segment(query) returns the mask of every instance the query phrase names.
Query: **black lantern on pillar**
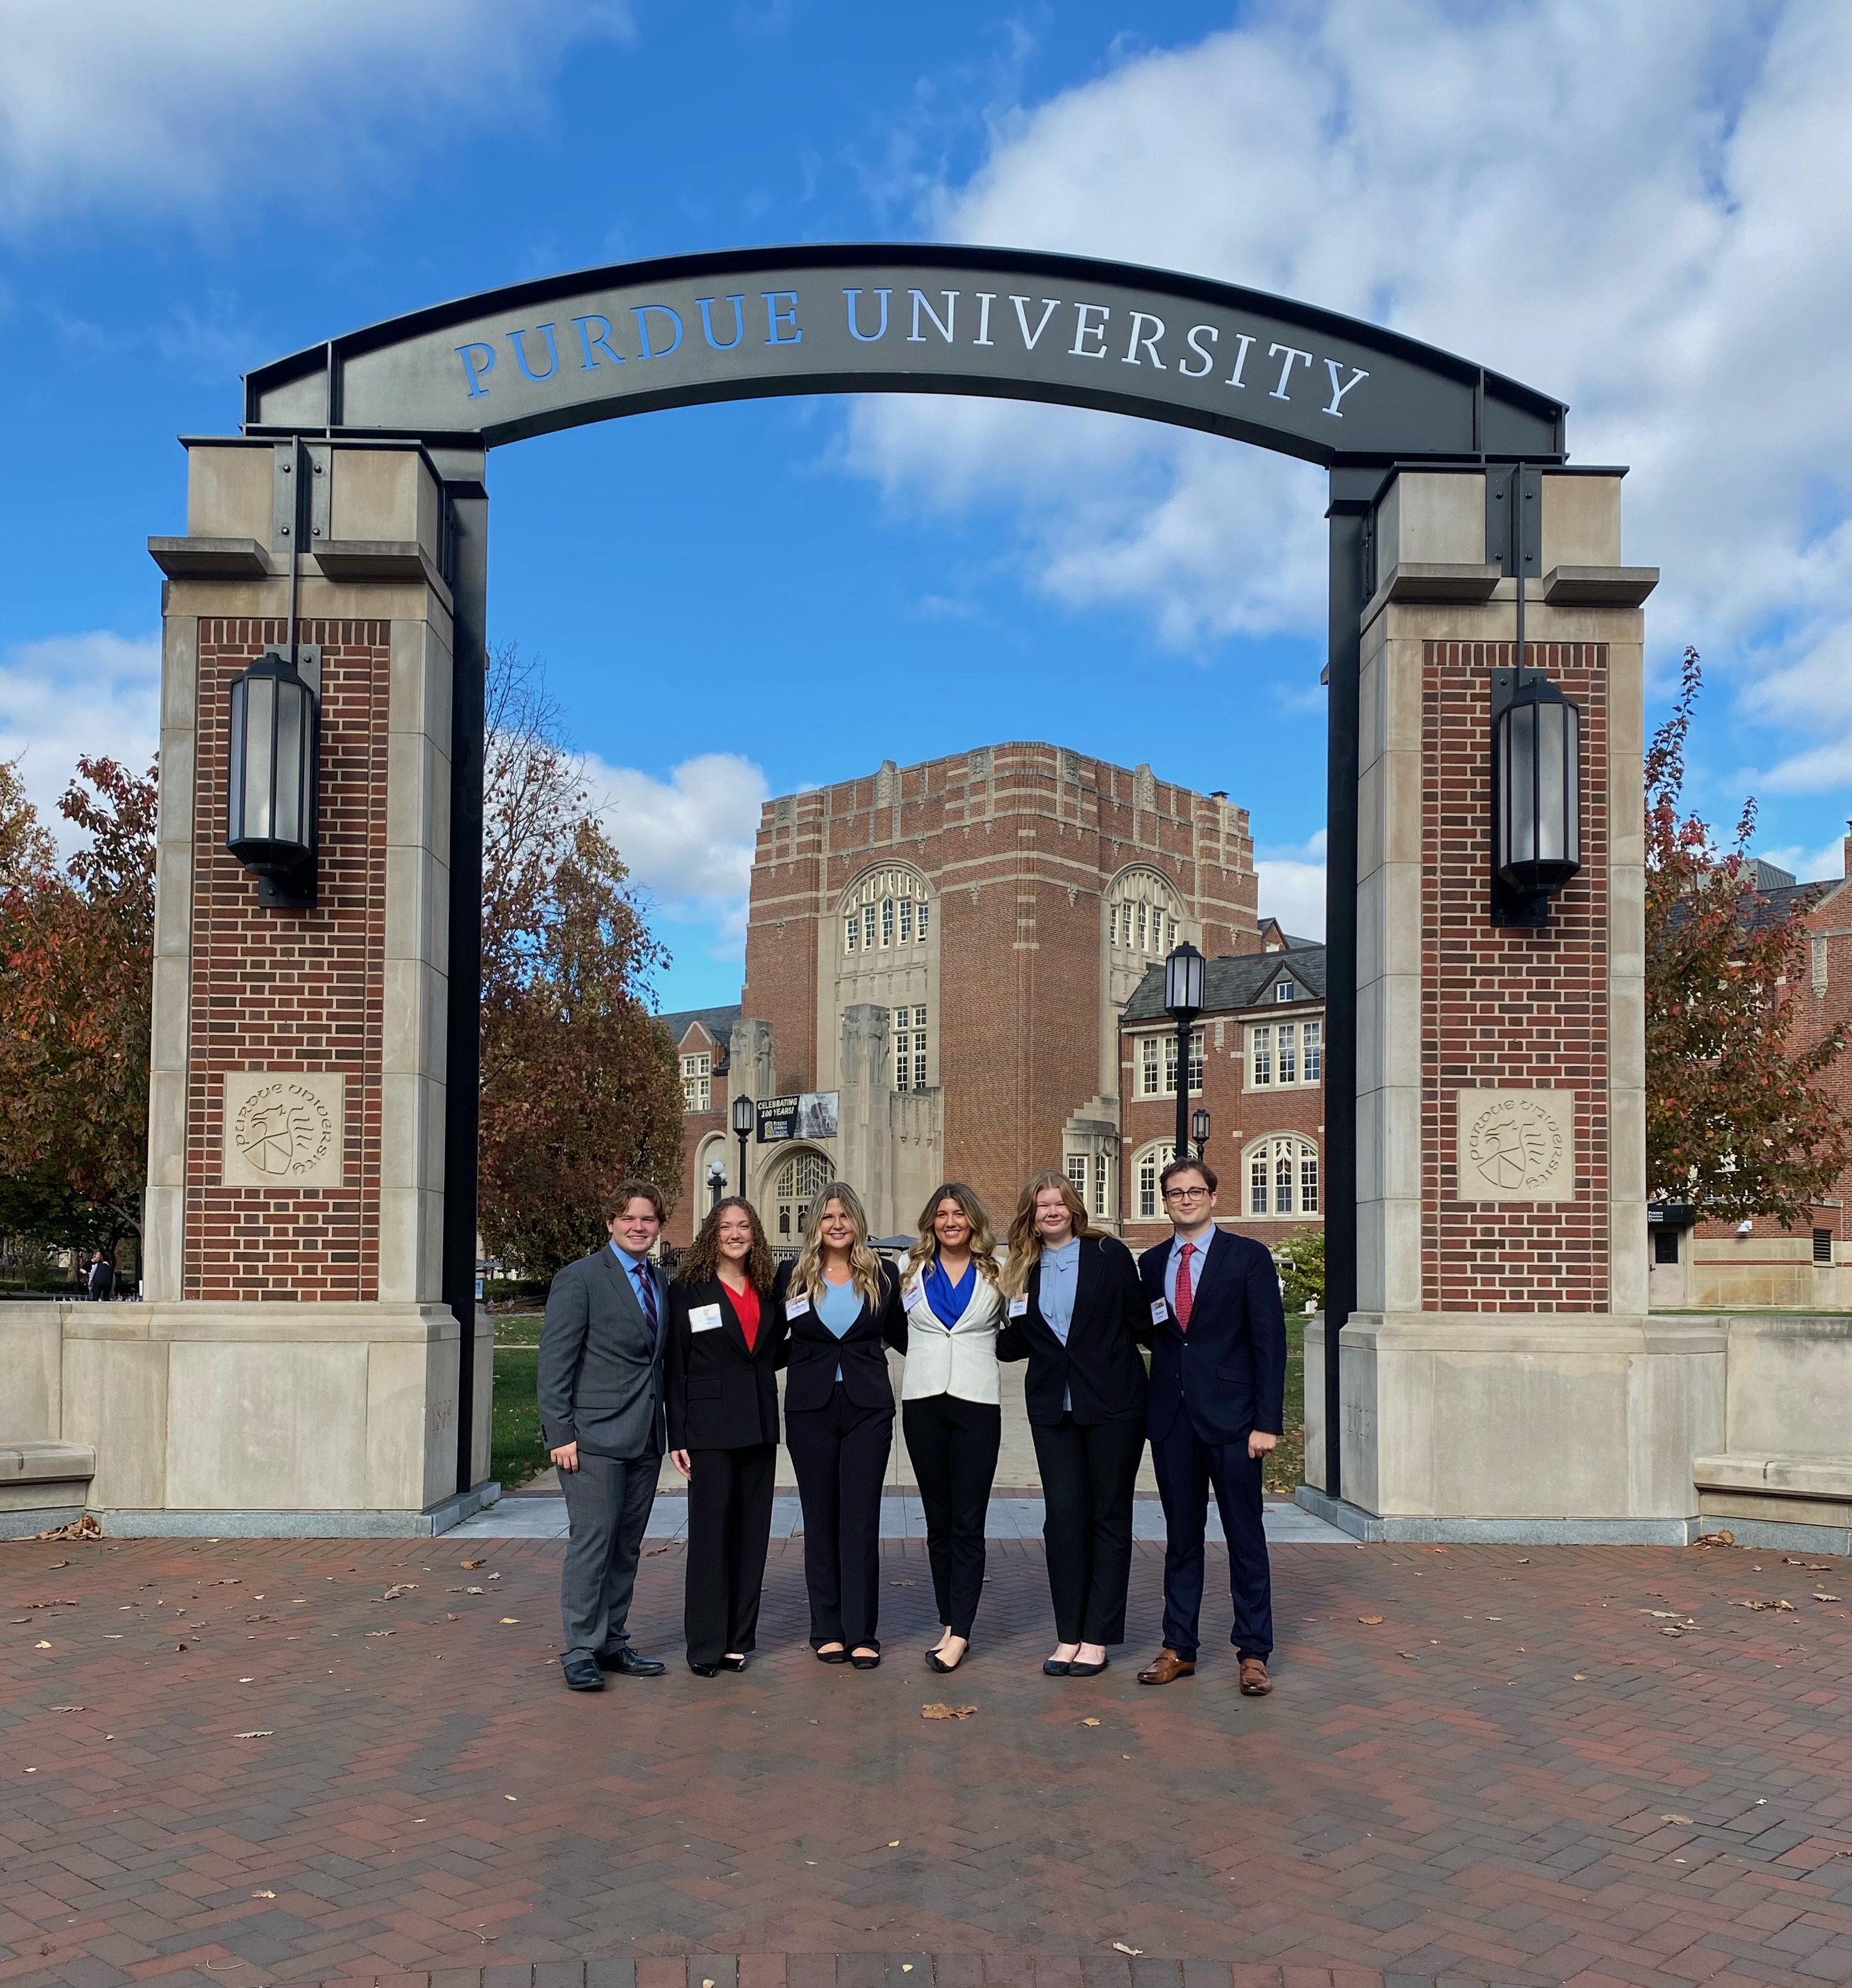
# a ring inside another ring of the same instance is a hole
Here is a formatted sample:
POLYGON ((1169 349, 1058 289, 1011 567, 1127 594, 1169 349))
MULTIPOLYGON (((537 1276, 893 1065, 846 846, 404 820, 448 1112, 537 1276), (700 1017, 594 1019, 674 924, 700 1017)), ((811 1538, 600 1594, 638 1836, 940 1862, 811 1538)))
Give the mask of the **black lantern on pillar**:
POLYGON ((748 1142, 755 1124, 755 1106, 753 1100, 742 1093, 735 1097, 731 1109, 731 1124, 739 1145, 739 1164, 737 1192, 743 1197, 746 1195, 748 1178, 747 1161, 748 1142))
POLYGON ((1198 1107, 1191 1116, 1191 1131, 1196 1155, 1198 1158, 1203 1158, 1212 1128, 1211 1117, 1206 1108, 1198 1107))
POLYGON ((1191 1025, 1204 1006, 1205 961, 1202 955, 1187 939, 1171 952, 1165 961, 1165 1009, 1175 1023, 1177 1073, 1174 1154, 1187 1157, 1188 1148, 1189 1041, 1191 1025))
POLYGON ((318 822, 319 710, 315 690, 288 657, 272 650, 234 679, 230 691, 227 848, 260 879, 260 901, 272 906, 306 907, 315 904, 318 822))
POLYGON ((1493 837, 1491 921, 1495 925, 1541 927, 1547 923, 1549 898, 1579 873, 1580 864, 1580 709, 1538 671, 1495 671, 1492 678, 1493 837))

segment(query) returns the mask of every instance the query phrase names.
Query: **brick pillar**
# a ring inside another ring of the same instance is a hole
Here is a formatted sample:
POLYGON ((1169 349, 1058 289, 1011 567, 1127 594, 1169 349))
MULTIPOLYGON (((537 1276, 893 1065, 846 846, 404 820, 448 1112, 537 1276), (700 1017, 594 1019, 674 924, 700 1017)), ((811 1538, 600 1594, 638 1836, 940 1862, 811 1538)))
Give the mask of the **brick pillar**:
MULTIPOLYGON (((252 661, 287 639, 289 489, 270 443, 191 444, 188 536, 150 542, 166 574, 146 1303, 71 1345, 66 1423, 93 1428, 99 1469, 92 1499, 118 1530, 274 1530, 279 1514, 316 1513, 318 1530, 426 1530, 455 1493, 460 1328, 441 1297, 451 633, 450 593, 439 570, 441 486, 418 449, 316 444, 313 549, 301 560, 299 639, 322 649, 319 901, 311 910, 272 909, 225 846, 229 683, 252 661), (286 1107, 267 1144, 259 1119, 267 1102, 286 1107)), ((476 1377, 475 1476, 486 1475, 492 1350, 472 1320, 468 1342, 476 1377)))
POLYGON ((1405 1537, 1433 1536, 1452 1521, 1503 1518, 1571 1522, 1576 1537, 1670 1537, 1697 1509, 1690 1459, 1721 1437, 1723 1343, 1715 1330, 1647 1317, 1644 1157, 1642 773, 1644 600, 1657 574, 1620 566, 1619 476, 1544 472, 1525 503, 1534 512, 1524 656, 1581 707, 1582 868, 1536 930, 1490 921, 1491 673, 1513 668, 1516 604, 1496 472, 1491 507, 1485 473, 1419 472, 1391 477, 1376 503, 1372 583, 1362 630, 1358 916, 1358 1307, 1342 1334, 1343 1496, 1405 1537))

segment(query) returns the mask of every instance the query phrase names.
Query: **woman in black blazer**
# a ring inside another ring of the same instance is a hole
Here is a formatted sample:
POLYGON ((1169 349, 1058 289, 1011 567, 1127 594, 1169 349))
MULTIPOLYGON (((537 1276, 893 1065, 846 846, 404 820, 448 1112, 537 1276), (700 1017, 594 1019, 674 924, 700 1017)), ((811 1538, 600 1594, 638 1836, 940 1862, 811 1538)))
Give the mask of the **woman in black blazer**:
POLYGON ((689 1482, 684 1625, 689 1668, 703 1676, 744 1669, 754 1642, 772 1506, 777 1433, 776 1367, 782 1362, 783 1317, 774 1300, 775 1263, 757 1214, 743 1199, 726 1198, 709 1212, 670 1290, 664 1364, 668 1441, 673 1462, 689 1482))
POLYGON ((1107 1645, 1123 1641, 1131 1554, 1134 1488, 1144 1442, 1147 1380, 1137 1337, 1148 1324, 1148 1309, 1130 1252, 1115 1238, 1090 1231, 1083 1203, 1065 1175, 1051 1171, 1037 1175, 1026 1185, 1009 1233, 1009 1255, 1003 1276, 1008 1320, 996 1347, 999 1361, 1028 1360, 1025 1398, 1043 1488, 1045 1550, 1059 1642, 1043 1669, 1052 1676, 1095 1676, 1108 1666, 1107 1645))
POLYGON ((891 1447, 894 1406, 885 1347, 905 1346, 906 1325, 895 1273, 870 1247, 866 1215, 855 1190, 840 1181, 826 1184, 813 1202, 803 1249, 795 1264, 781 1273, 777 1293, 786 1330, 786 1433, 802 1501, 813 1647, 820 1660, 870 1670, 879 1664, 878 1612, 881 1490, 891 1447))

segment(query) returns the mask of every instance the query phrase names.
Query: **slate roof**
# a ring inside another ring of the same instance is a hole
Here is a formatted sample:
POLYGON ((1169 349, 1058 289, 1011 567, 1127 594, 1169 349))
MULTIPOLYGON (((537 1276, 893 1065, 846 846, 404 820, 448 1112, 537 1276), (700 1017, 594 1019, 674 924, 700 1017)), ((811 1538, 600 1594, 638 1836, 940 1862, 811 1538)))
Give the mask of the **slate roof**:
POLYGON ((732 1005, 664 1013, 656 1017, 668 1031, 672 1042, 678 1046, 691 1025, 699 1023, 718 1045, 715 1069, 725 1069, 732 1029, 743 1012, 740 1003, 732 1005))
MULTIPOLYGON (((1205 1013, 1223 1013, 1261 1005, 1276 977, 1290 978, 1300 991, 1299 998, 1323 1002, 1325 992, 1326 948, 1310 945, 1289 951, 1210 958, 1205 965, 1205 1013)), ((1123 1010, 1123 1022, 1141 1024, 1167 1019, 1164 1006, 1164 972, 1161 962, 1151 967, 1123 1010)))

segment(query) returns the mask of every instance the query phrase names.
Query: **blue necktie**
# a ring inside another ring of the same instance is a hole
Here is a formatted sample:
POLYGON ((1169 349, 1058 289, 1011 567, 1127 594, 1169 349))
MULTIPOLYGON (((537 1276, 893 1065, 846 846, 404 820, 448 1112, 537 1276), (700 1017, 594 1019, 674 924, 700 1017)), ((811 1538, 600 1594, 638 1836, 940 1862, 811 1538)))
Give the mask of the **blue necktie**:
POLYGON ((656 1343, 658 1330, 658 1317, 656 1298, 647 1264, 640 1263, 634 1266, 653 1348, 656 1343))

